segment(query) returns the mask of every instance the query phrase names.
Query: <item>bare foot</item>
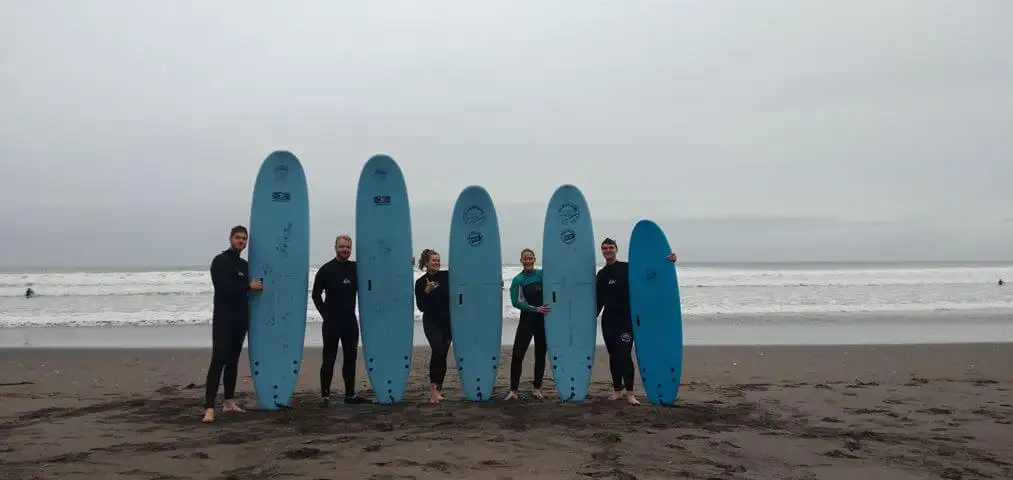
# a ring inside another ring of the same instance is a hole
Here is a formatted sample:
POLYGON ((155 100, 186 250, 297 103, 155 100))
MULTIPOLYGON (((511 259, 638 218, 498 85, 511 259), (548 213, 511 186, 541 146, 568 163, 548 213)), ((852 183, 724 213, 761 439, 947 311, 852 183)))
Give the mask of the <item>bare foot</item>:
POLYGON ((505 400, 513 400, 518 398, 518 393, 517 395, 516 391, 510 390, 512 391, 509 391, 505 398, 505 400))
POLYGON ((621 399, 622 397, 620 392, 616 391, 617 392, 613 392, 609 397, 609 400, 613 401, 621 399))
POLYGON ((434 404, 438 404, 443 398, 438 391, 434 390, 433 389, 430 393, 430 403, 434 404))
POLYGON ((628 404, 633 405, 639 405, 640 403, 632 392, 628 392, 626 395, 626 400, 628 404))
POLYGON ((533 389, 532 392, 532 396, 537 399, 542 400, 540 399, 544 399, 544 394, 539 390, 541 389, 533 389))
POLYGON ((209 409, 205 409, 204 417, 202 419, 202 423, 209 424, 207 423, 212 423, 214 420, 214 409, 212 408, 207 408, 209 409))
POLYGON ((223 412, 233 412, 242 413, 246 411, 235 405, 237 404, 233 401, 231 400, 223 402, 223 412))

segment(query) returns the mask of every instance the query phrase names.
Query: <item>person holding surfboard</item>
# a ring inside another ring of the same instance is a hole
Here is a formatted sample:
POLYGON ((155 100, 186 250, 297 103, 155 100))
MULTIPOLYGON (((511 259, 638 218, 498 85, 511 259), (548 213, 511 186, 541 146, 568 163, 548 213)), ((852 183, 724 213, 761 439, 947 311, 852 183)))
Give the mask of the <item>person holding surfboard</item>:
POLYGON ((430 369, 430 401, 435 404, 444 399, 441 393, 447 369, 447 359, 452 341, 450 317, 449 271, 441 270, 440 254, 433 249, 424 249, 420 255, 418 269, 427 272, 415 282, 415 295, 417 308, 423 313, 423 329, 431 348, 430 369))
POLYGON ((238 369, 238 362, 249 326, 249 314, 248 293, 261 291, 263 287, 259 280, 248 280, 248 262, 239 255, 247 246, 248 234, 246 227, 240 225, 232 228, 230 232, 230 247, 219 254, 211 261, 210 274, 214 290, 212 322, 212 357, 207 373, 203 423, 211 423, 214 419, 214 409, 219 383, 223 376, 224 389, 223 412, 244 412, 234 401, 238 369))
POLYGON ((513 346, 510 373, 510 389, 505 399, 509 400, 517 398, 524 357, 533 338, 535 345, 535 363, 532 396, 538 399, 544 399, 541 389, 545 369, 547 353, 544 314, 550 311, 549 305, 543 303, 542 270, 534 268, 536 258, 533 250, 527 248, 522 250, 520 259, 523 270, 513 278, 510 288, 510 297, 512 305, 521 311, 513 346))
POLYGON ((355 382, 357 353, 360 331, 355 312, 357 289, 357 273, 355 261, 350 260, 352 249, 352 239, 350 235, 343 234, 336 237, 334 246, 335 257, 320 267, 315 275, 311 295, 315 307, 323 319, 321 328, 323 344, 320 379, 322 406, 330 406, 330 391, 339 345, 341 344, 343 356, 342 362, 342 374, 345 390, 344 404, 362 404, 364 400, 355 394, 355 382))
MULTIPOLYGON (((606 264, 598 271, 596 280, 597 314, 601 316, 601 326, 603 338, 609 355, 609 362, 614 391, 609 400, 619 400, 625 396, 628 403, 634 405, 640 404, 634 393, 634 379, 635 371, 632 356, 634 338, 630 302, 628 263, 617 260, 617 245, 614 239, 606 238, 601 243, 601 252, 606 264)), ((677 259, 675 253, 670 253, 666 259, 674 263, 677 259)))

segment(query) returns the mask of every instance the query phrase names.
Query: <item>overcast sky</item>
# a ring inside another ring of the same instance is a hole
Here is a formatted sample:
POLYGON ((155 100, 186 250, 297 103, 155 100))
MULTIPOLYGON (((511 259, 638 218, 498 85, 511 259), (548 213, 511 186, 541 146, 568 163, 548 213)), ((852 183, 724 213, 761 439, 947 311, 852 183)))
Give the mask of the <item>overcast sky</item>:
POLYGON ((658 220, 685 261, 874 260, 1013 260, 1013 2, 1008 0, 948 1, 586 1, 248 1, 10 0, 0 19, 0 265, 202 265, 226 245, 229 226, 248 222, 251 188, 260 163, 272 150, 289 149, 302 160, 310 180, 314 264, 330 258, 334 234, 352 230, 355 187, 362 164, 372 153, 388 153, 403 165, 412 202, 416 252, 427 245, 446 251, 450 212, 457 194, 470 183, 488 187, 500 211, 506 262, 525 246, 539 247, 546 201, 561 182, 579 185, 589 200, 597 238, 616 237, 624 254, 632 224, 642 216, 658 220))

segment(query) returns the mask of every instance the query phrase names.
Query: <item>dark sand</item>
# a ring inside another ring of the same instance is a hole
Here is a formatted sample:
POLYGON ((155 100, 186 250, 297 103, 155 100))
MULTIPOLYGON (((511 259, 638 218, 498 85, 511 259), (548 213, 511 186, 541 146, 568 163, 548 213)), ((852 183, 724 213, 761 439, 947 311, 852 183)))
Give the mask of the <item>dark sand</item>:
MULTIPOLYGON (((411 479, 416 478, 529 479, 568 478, 661 479, 681 478, 901 480, 911 478, 979 479, 1013 477, 1013 344, 962 345, 879 347, 688 347, 679 407, 630 406, 605 400, 611 388, 604 351, 596 358, 593 398, 583 404, 560 405, 551 400, 474 405, 461 398, 453 365, 447 383, 447 400, 437 407, 424 403, 428 351, 417 352, 408 402, 397 406, 341 405, 321 410, 315 397, 320 350, 308 348, 294 411, 221 414, 212 426, 200 424, 202 387, 209 352, 202 350, 0 350, 0 478, 184 479, 189 478, 411 479)), ((240 365, 240 404, 254 406, 246 356, 240 365)), ((530 352, 521 390, 530 390, 530 352)), ((360 385, 368 388, 360 363, 360 385)), ((555 393, 549 380, 545 392, 555 393)))

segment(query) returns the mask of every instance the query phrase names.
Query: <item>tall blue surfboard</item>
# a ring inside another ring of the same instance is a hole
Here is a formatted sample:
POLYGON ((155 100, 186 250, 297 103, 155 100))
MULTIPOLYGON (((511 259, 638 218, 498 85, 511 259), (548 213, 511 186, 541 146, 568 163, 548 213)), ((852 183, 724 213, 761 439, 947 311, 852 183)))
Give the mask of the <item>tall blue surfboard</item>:
POLYGON ((549 202, 546 213, 543 234, 543 293, 551 311, 545 315, 546 337, 550 363, 560 401, 582 402, 586 397, 590 382, 597 338, 595 248, 591 218, 587 202, 579 189, 572 185, 562 185, 556 189, 549 202))
POLYGON ((412 259, 412 234, 409 201, 405 180, 399 165, 388 155, 375 155, 364 164, 358 181, 355 218, 356 240, 355 244, 358 284, 358 303, 364 359, 368 377, 378 403, 393 404, 402 400, 407 387, 413 351, 414 315, 414 283, 412 259))
POLYGON ((640 220, 635 226, 631 236, 628 256, 630 297, 636 354, 641 377, 649 402, 658 405, 671 405, 677 400, 682 373, 683 353, 683 336, 681 302, 676 266, 666 258, 672 250, 666 236, 660 227, 651 220, 640 220))
POLYGON ((310 231, 308 190, 305 172, 299 160, 289 151, 275 151, 263 161, 256 179, 251 207, 249 253, 249 276, 263 281, 263 291, 250 293, 249 357, 255 392, 261 409, 274 410, 289 406, 301 368, 306 325, 308 299, 310 231))
POLYGON ((450 228, 449 256, 450 272, 451 324, 455 358, 464 394, 470 401, 489 401, 493 393, 502 341, 503 310, 501 242, 497 214, 489 193, 482 186, 469 186, 460 193, 454 207, 450 228))

